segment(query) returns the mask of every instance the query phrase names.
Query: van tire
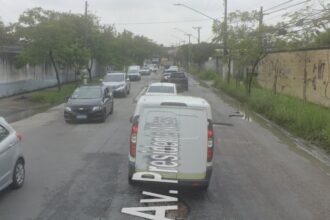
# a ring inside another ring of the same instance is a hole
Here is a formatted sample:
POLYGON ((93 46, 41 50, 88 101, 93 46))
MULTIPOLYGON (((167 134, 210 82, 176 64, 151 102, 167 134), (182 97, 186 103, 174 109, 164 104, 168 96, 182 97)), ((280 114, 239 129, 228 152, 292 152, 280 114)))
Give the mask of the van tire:
POLYGON ((200 186, 199 190, 200 188, 200 191, 205 192, 207 191, 209 187, 209 183, 205 184, 207 185, 200 186))
POLYGON ((135 183, 135 182, 132 178, 134 172, 131 166, 129 166, 128 177, 128 181, 129 185, 134 185, 135 183))

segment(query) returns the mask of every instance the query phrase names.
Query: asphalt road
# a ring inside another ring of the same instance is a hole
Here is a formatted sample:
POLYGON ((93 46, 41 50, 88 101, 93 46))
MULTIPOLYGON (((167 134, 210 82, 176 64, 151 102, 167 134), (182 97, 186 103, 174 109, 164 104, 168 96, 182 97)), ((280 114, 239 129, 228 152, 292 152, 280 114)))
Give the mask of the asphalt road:
MULTIPOLYGON (((6 220, 58 220, 75 219, 79 220, 108 219, 118 220, 123 219, 139 219, 120 213, 122 207, 134 207, 143 206, 139 203, 142 188, 129 186, 127 181, 128 161, 127 157, 129 142, 130 127, 129 118, 134 110, 136 96, 149 81, 157 81, 159 76, 153 75, 145 78, 140 82, 132 82, 131 94, 126 98, 116 98, 114 114, 109 117, 105 123, 66 124, 63 119, 63 106, 58 106, 48 111, 14 123, 14 127, 23 134, 23 140, 26 159, 26 182, 23 188, 15 191, 8 189, 0 193, 0 220, 6 220)), ((191 79, 189 94, 206 98, 212 106, 214 121, 219 124, 215 126, 216 144, 213 173, 211 184, 207 192, 187 191, 179 194, 180 212, 169 214, 183 219, 252 219, 300 219, 330 219, 330 167, 315 159, 296 146, 294 142, 271 125, 260 118, 248 115, 241 117, 237 110, 245 113, 238 104, 227 98, 218 95, 191 79)), ((159 189, 149 189, 150 191, 158 193, 159 189)))

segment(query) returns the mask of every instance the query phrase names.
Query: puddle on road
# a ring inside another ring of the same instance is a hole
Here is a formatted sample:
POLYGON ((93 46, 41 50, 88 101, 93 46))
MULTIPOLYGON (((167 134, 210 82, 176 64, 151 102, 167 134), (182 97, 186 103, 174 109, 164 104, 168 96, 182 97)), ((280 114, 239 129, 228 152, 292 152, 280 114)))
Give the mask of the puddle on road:
POLYGON ((276 125, 269 122, 259 115, 254 112, 249 110, 246 105, 230 97, 225 94, 217 92, 216 94, 220 96, 223 101, 236 110, 236 111, 229 115, 230 118, 237 118, 251 122, 255 122, 264 128, 270 131, 279 139, 281 143, 287 145, 289 150, 292 151, 308 160, 315 166, 326 172, 329 177, 330 175, 330 156, 321 149, 308 143, 309 142, 294 137, 283 129, 276 125))

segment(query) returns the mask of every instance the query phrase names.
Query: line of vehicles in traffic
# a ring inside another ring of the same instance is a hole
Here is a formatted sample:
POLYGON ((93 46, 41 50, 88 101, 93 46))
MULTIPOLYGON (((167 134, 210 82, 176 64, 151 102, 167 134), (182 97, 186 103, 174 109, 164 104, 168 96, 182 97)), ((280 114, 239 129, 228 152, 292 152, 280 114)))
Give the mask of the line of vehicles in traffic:
MULTIPOLYGON (((132 124, 128 157, 129 161, 129 168, 128 177, 129 183, 149 181, 153 173, 159 175, 164 179, 178 181, 179 185, 187 185, 207 189, 211 178, 214 146, 214 136, 211 109, 207 101, 201 98, 178 95, 179 91, 188 90, 188 77, 175 66, 164 71, 161 82, 151 83, 144 94, 138 101, 133 115, 130 120, 132 124), (163 77, 170 71, 170 77, 164 82, 163 77), (134 178, 135 174, 139 174, 139 179, 134 178)), ((100 85, 86 85, 77 88, 69 98, 64 107, 64 118, 67 123, 78 121, 95 120, 104 122, 109 114, 114 112, 114 95, 120 95, 126 97, 130 92, 131 86, 129 73, 122 72, 106 73, 100 85)), ((24 184, 25 176, 25 162, 21 144, 22 136, 13 129, 4 119, 0 117, 0 191, 10 185, 18 189, 24 184)))

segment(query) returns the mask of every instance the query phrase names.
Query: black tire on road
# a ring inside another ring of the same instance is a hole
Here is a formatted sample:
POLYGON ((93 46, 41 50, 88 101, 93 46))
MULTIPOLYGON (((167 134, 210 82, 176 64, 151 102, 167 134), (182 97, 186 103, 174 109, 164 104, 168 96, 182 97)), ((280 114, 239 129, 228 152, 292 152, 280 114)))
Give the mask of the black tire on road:
POLYGON ((109 113, 110 114, 112 114, 114 109, 114 100, 112 103, 111 109, 109 113))
POLYGON ((104 110, 103 116, 101 120, 101 122, 105 122, 107 117, 106 110, 104 110))
POLYGON ((13 173, 12 185, 11 186, 15 189, 21 188, 23 186, 25 179, 25 163, 23 159, 21 158, 19 159, 18 159, 15 165, 13 173))

